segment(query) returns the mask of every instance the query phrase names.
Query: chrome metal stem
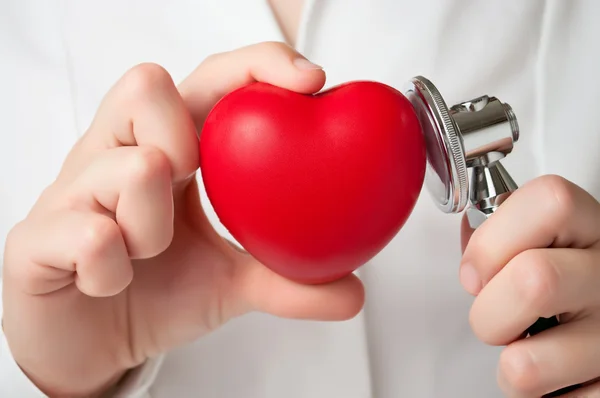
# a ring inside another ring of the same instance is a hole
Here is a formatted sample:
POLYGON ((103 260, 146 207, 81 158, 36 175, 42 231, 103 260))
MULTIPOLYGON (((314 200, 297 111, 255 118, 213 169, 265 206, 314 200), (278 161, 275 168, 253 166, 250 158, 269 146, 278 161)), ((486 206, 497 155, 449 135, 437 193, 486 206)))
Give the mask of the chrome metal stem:
POLYGON ((490 164, 473 166, 470 181, 470 205, 466 212, 470 226, 474 229, 480 226, 513 192, 517 190, 518 186, 505 168, 498 160, 490 164))

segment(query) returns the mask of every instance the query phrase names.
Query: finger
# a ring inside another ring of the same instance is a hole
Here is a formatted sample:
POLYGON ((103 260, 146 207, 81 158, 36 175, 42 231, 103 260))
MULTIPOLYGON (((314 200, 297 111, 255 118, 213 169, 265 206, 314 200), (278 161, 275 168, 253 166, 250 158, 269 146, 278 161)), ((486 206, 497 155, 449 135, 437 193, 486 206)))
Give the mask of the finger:
POLYGON ((203 62, 179 85, 179 89, 194 119, 199 131, 211 109, 222 97, 238 88, 257 81, 267 83, 301 93, 311 94, 321 89, 325 82, 325 73, 321 68, 308 62, 305 57, 286 44, 274 42, 265 42, 210 56, 203 62))
POLYGON ((197 135, 193 121, 186 106, 168 72, 158 65, 152 64, 141 64, 128 71, 106 94, 89 129, 68 157, 62 175, 71 175, 88 163, 89 159, 100 151, 121 146, 148 146, 160 149, 166 156, 170 163, 174 181, 177 182, 190 176, 198 167, 199 161, 197 135))
POLYGON ((322 285, 305 285, 294 282, 280 276, 254 260, 250 259, 238 268, 235 279, 233 291, 237 292, 235 299, 243 309, 241 312, 258 311, 285 318, 335 321, 336 320, 346 320, 355 316, 361 309, 364 303, 364 289, 362 283, 356 276, 352 275, 338 281, 322 285))
POLYGON ((173 202, 169 162, 165 155, 160 150, 150 147, 121 147, 105 151, 80 175, 69 190, 69 203, 73 206, 85 205, 92 211, 107 211, 113 214, 121 230, 130 257, 135 259, 155 257, 170 245, 173 235, 173 202))
POLYGON ((501 388, 509 397, 539 397, 567 387, 580 384, 596 378, 600 375, 600 323, 598 319, 587 318, 582 320, 562 325, 530 338, 517 341, 505 348, 500 357, 498 375, 498 381, 501 388))
POLYGON ((39 295, 53 292, 75 283, 79 290, 85 294, 96 297, 116 295, 128 286, 133 277, 133 271, 119 227, 112 219, 96 213, 72 211, 54 212, 45 219, 38 219, 34 222, 26 221, 16 226, 9 236, 10 243, 7 247, 6 275, 27 294, 39 295))
POLYGON ((473 234, 463 256, 461 274, 473 276, 467 280, 461 280, 466 290, 476 295, 482 287, 506 264, 515 256, 527 249, 548 247, 552 246, 582 248, 589 247, 597 243, 600 237, 600 204, 589 194, 575 185, 559 177, 553 176, 546 176, 533 181, 517 191, 481 226, 473 234))
POLYGON ((526 251, 518 255, 485 286, 475 300, 470 313, 470 321, 474 332, 480 340, 492 345, 505 345, 520 337, 526 329, 540 317, 548 318, 558 314, 572 313, 600 305, 600 290, 597 282, 600 278, 600 250, 570 249, 537 249, 526 251))
POLYGON ((465 213, 462 218, 461 221, 461 251, 464 253, 469 242, 471 237, 475 230, 471 227, 469 223, 468 218, 465 213))

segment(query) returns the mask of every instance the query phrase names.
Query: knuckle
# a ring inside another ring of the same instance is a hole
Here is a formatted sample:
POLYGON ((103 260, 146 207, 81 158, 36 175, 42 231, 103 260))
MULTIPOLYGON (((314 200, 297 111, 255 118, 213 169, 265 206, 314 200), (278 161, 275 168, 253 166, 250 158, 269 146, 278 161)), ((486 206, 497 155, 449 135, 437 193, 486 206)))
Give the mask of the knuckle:
POLYGON ((121 238, 121 233, 119 228, 113 220, 107 217, 101 216, 97 216, 89 219, 86 224, 83 226, 79 244, 77 246, 77 256, 78 260, 86 259, 87 260, 98 258, 116 242, 121 238))
POLYGON ((561 226, 573 213, 576 206, 575 190, 573 184, 561 176, 553 175, 542 176, 538 181, 545 193, 542 197, 546 197, 550 199, 548 202, 549 207, 549 211, 553 216, 554 221, 561 226))
POLYGON ((259 57, 263 59, 267 59, 285 57, 291 57, 298 54, 294 49, 287 44, 282 42, 272 41, 266 41, 257 44, 256 46, 249 48, 253 53, 257 53, 259 57))
POLYGON ((6 246, 10 246, 15 240, 18 240, 19 234, 19 232, 22 226, 23 222, 22 220, 11 227, 7 234, 5 241, 6 246))
POLYGON ((37 203, 47 201, 55 197, 56 193, 60 191, 60 187, 58 186, 56 182, 54 183, 44 187, 39 194, 37 203))
POLYGON ((539 385, 541 378, 539 369, 532 360, 530 354, 521 345, 515 344, 504 349, 500 355, 499 360, 499 379, 502 380, 501 384, 503 384, 518 395, 524 395, 528 396, 535 393, 539 385))
POLYGON ((23 240, 25 234, 22 232, 24 227, 24 221, 20 221, 11 228, 8 232, 5 239, 4 258, 4 262, 8 264, 16 261, 19 256, 19 251, 17 248, 23 240))
POLYGON ((73 211, 83 210, 85 207, 85 202, 82 201, 80 196, 78 192, 74 189, 70 187, 71 188, 67 189, 59 199, 60 203, 60 207, 69 210, 75 210, 73 211))
POLYGON ((291 48, 290 46, 283 42, 273 41, 267 41, 257 44, 257 48, 258 48, 264 51, 271 52, 288 52, 292 49, 291 48))
POLYGON ((170 167, 168 159, 161 150, 151 147, 137 147, 133 155, 129 167, 130 177, 135 180, 147 180, 156 178, 156 177, 170 172, 170 167))
POLYGON ((522 253, 513 260, 513 264, 512 281, 524 304, 537 312, 540 316, 547 315, 547 312, 552 312, 551 306, 551 299, 555 294, 559 287, 560 278, 557 270, 544 250, 531 250, 522 253))
POLYGON ((220 59, 225 55, 229 53, 230 52, 221 52, 219 53, 212 53, 205 57, 201 64, 202 65, 212 64, 216 62, 220 59))
POLYGON ((158 64, 150 63, 143 63, 134 67, 127 72, 123 78, 124 90, 129 98, 136 100, 145 100, 146 98, 154 93, 161 91, 164 87, 174 85, 173 81, 168 71, 158 64))
POLYGON ((197 67, 196 72, 210 73, 214 70, 215 71, 222 69, 221 65, 226 65, 229 61, 229 57, 238 53, 239 52, 244 50, 246 48, 242 48, 237 50, 227 51, 220 52, 207 55, 197 67))

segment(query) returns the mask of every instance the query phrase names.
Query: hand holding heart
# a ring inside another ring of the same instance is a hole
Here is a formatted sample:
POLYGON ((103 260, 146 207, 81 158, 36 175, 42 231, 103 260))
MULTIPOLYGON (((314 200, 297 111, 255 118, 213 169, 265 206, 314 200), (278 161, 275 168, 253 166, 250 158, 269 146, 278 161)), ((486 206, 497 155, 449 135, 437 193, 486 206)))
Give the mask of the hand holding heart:
POLYGON ((326 320, 343 320, 354 316, 363 307, 363 286, 353 274, 319 286, 295 283, 275 273, 252 257, 233 248, 215 232, 202 211, 194 174, 200 164, 197 134, 212 107, 224 95, 257 80, 298 93, 309 94, 319 91, 325 82, 325 73, 283 44, 265 43, 209 57, 177 88, 166 71, 155 65, 141 65, 127 72, 107 94, 87 132, 70 152, 56 181, 44 191, 26 219, 14 227, 7 238, 3 280, 3 328, 15 360, 32 380, 49 396, 90 397, 108 389, 131 368, 152 357, 198 338, 232 318, 250 311, 262 311, 283 317, 326 320))
POLYGON ((584 384, 583 388, 560 397, 600 397, 600 382, 593 382, 600 378, 600 203, 581 188, 562 178, 554 176, 544 176, 525 185, 510 197, 489 220, 473 233, 465 219, 463 227, 464 253, 461 269, 461 279, 465 289, 477 297, 471 309, 470 320, 475 334, 483 341, 492 345, 507 345, 499 359, 498 381, 506 396, 517 398, 537 398, 571 385, 584 384), (522 340, 522 333, 540 317, 548 317, 559 315, 561 325, 522 340))

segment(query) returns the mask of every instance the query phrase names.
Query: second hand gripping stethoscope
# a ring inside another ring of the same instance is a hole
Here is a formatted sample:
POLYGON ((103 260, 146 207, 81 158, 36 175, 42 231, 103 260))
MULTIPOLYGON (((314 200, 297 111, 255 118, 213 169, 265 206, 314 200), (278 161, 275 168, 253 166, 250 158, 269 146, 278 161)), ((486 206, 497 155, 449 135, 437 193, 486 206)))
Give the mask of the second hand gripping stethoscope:
MULTIPOLYGON (((448 107, 438 90, 428 79, 419 76, 412 79, 405 87, 404 93, 413 105, 422 127, 427 149, 426 187, 437 205, 444 213, 460 213, 468 206, 466 213, 470 227, 475 229, 482 225, 518 187, 513 179, 501 163, 502 159, 512 152, 514 144, 519 138, 519 125, 515 114, 510 106, 494 97, 486 95, 448 107)), ((526 330, 526 335, 532 336, 559 324, 558 316, 547 318, 540 318, 526 330)), ((580 386, 571 386, 545 396, 555 397, 574 390, 580 386)))

